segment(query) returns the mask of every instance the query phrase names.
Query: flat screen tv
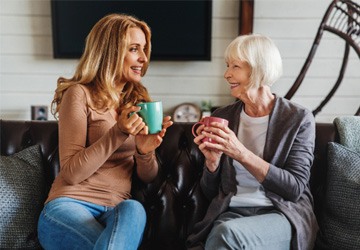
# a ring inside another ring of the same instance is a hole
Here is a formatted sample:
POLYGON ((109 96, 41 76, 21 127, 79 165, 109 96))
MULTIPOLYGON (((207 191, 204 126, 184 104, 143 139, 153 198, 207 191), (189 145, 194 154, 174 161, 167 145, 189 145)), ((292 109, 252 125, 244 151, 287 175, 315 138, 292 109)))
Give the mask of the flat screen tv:
POLYGON ((104 16, 111 13, 124 13, 133 15, 148 23, 152 31, 152 49, 151 60, 173 60, 177 61, 182 60, 211 60, 211 32, 212 10, 212 0, 162 0, 158 1, 148 0, 132 0, 128 1, 120 0, 113 1, 101 0, 51 0, 52 18, 52 31, 54 58, 79 58, 82 54, 85 42, 85 38, 95 23, 104 16))

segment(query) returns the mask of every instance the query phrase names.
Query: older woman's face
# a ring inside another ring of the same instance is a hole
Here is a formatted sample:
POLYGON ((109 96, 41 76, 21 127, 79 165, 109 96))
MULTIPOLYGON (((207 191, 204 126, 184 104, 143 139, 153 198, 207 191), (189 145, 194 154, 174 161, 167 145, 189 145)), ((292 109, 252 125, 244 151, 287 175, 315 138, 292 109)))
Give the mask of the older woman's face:
POLYGON ((130 42, 127 48, 126 54, 124 59, 123 70, 122 82, 124 83, 128 81, 133 82, 140 82, 142 77, 141 75, 143 66, 148 60, 145 51, 147 47, 145 35, 143 31, 139 28, 129 28, 129 34, 130 42))
POLYGON ((247 86, 248 86, 250 81, 251 69, 248 63, 238 60, 231 60, 226 62, 227 66, 224 76, 230 85, 231 93, 231 95, 241 100, 241 96, 245 94, 248 91, 247 86))

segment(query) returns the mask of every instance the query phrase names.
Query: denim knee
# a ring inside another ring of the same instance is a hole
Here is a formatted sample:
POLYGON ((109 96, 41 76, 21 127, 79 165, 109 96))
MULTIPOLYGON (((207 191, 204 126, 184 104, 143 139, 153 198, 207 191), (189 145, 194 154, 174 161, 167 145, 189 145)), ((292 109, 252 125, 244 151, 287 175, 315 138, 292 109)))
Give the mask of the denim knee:
POLYGON ((140 213, 145 213, 145 210, 143 206, 139 201, 131 199, 127 199, 129 200, 125 200, 118 204, 118 206, 122 207, 123 206, 128 208, 134 211, 138 211, 140 213))
POLYGON ((115 207, 107 212, 102 219, 106 225, 106 226, 104 231, 97 241, 94 249, 136 249, 140 246, 142 238, 146 223, 146 213, 144 208, 140 202, 133 200, 125 200, 120 203, 115 207))
POLYGON ((138 220, 146 222, 146 212, 142 204, 139 202, 135 200, 132 200, 128 199, 130 200, 125 200, 115 207, 115 209, 118 209, 123 211, 126 210, 126 212, 129 216, 130 215, 138 217, 138 220))

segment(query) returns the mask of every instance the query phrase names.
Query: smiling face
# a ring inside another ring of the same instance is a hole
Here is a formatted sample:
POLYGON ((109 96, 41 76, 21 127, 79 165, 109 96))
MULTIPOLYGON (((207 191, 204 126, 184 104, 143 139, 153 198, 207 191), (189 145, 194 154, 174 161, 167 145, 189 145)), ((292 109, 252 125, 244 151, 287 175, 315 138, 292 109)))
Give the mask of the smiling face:
POLYGON ((249 64, 243 61, 237 60, 228 60, 230 61, 226 62, 227 66, 224 76, 230 85, 231 93, 232 96, 239 99, 248 93, 249 89, 251 70, 249 64))
POLYGON ((130 28, 128 34, 129 42, 124 60, 123 69, 122 81, 125 85, 126 82, 140 82, 142 77, 142 70, 144 65, 148 60, 146 53, 147 46, 144 32, 139 28, 130 28))

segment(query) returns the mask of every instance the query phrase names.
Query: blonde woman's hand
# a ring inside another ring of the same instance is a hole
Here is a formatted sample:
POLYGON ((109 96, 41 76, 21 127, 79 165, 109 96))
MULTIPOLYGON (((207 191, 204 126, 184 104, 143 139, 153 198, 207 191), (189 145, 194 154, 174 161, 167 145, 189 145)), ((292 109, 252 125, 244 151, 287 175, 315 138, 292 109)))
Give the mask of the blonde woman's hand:
POLYGON ((135 137, 136 148, 140 154, 146 154, 150 152, 155 150, 158 146, 159 147, 162 142, 165 135, 168 127, 170 127, 173 123, 170 116, 167 116, 163 118, 162 129, 159 133, 155 134, 150 134, 138 133, 135 137))
POLYGON ((122 132, 126 134, 136 135, 141 132, 141 133, 146 134, 148 133, 148 129, 143 120, 136 112, 140 110, 140 107, 136 106, 131 107, 123 110, 118 117, 117 124, 117 125, 122 132))

